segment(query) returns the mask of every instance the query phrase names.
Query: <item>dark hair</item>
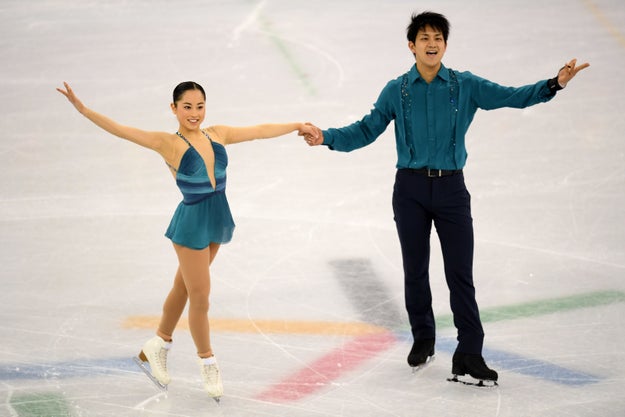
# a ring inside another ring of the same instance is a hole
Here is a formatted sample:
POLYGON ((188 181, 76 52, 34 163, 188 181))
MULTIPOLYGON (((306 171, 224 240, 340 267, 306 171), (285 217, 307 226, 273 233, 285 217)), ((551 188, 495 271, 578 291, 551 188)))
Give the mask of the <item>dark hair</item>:
POLYGON ((177 103, 182 97, 185 92, 191 90, 199 90, 202 94, 206 101, 206 95, 204 90, 202 86, 195 82, 191 81, 182 82, 176 86, 173 92, 173 104, 177 103))
POLYGON ((411 22, 407 28, 407 40, 414 43, 418 32, 428 26, 433 28, 442 32, 445 43, 447 43, 450 28, 450 24, 444 15, 437 13, 427 11, 419 14, 413 13, 411 17, 411 22))

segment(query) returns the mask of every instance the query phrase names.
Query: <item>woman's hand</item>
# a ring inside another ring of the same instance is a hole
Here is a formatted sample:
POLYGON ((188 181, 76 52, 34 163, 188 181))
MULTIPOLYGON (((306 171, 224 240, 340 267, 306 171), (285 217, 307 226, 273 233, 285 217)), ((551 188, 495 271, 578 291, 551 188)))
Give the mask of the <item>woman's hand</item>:
POLYGON ((64 82, 65 90, 60 88, 55 89, 65 96, 69 101, 76 109, 76 110, 82 114, 85 108, 85 107, 82 102, 78 99, 71 88, 68 83, 64 82))

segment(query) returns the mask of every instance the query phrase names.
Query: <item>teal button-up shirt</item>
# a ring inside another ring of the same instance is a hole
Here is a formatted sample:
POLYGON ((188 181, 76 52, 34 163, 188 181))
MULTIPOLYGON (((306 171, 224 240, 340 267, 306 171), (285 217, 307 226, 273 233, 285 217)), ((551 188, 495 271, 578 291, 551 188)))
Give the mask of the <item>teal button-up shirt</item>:
POLYGON ((407 73, 387 83, 370 113, 361 120, 342 128, 331 128, 323 131, 325 145, 334 150, 348 152, 365 146, 376 140, 385 130, 390 122, 394 119, 397 154, 397 168, 427 168, 449 170, 463 169, 467 158, 465 135, 478 108, 489 110, 506 107, 523 108, 552 99, 556 95, 547 87, 547 80, 520 87, 505 87, 467 72, 453 71, 442 65, 436 77, 429 84, 422 78, 414 65, 407 73))

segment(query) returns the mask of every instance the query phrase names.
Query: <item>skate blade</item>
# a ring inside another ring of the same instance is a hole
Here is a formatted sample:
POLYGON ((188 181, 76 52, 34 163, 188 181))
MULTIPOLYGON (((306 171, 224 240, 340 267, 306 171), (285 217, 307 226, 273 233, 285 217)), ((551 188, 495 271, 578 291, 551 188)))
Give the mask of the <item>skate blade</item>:
POLYGON ((142 361, 140 358, 135 356, 133 360, 137 365, 146 375, 154 384, 154 385, 162 391, 167 391, 168 389, 167 385, 165 385, 160 382, 154 377, 149 369, 146 365, 146 362, 142 361))
POLYGON ((205 391, 207 395, 219 405, 221 400, 222 394, 223 396, 223 390, 221 394, 218 394, 214 395, 204 389, 204 393, 205 391))
POLYGON ((431 365, 431 364, 435 359, 435 355, 432 355, 427 358, 425 363, 415 366, 411 366, 412 372, 414 374, 422 371, 431 365))
POLYGON ((473 380, 462 379, 458 378, 458 375, 454 375, 453 377, 447 379, 446 381, 459 383, 464 385, 482 388, 493 388, 498 387, 498 381, 473 379, 473 380))

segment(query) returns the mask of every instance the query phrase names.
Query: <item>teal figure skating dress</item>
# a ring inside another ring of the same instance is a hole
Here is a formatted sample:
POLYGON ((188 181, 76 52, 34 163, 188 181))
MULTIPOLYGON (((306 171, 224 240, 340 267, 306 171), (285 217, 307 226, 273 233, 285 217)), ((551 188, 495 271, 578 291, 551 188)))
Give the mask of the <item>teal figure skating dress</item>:
POLYGON ((224 146, 211 140, 207 133, 202 131, 211 144, 214 154, 215 163, 214 173, 216 184, 214 188, 208 175, 204 161, 198 152, 182 134, 175 132, 179 137, 187 143, 189 147, 185 152, 177 170, 172 167, 176 174, 176 183, 183 196, 182 202, 178 205, 165 235, 175 243, 184 246, 195 249, 204 249, 211 243, 226 243, 231 240, 235 226, 225 193, 226 185, 226 171, 228 160, 226 150, 224 146))

